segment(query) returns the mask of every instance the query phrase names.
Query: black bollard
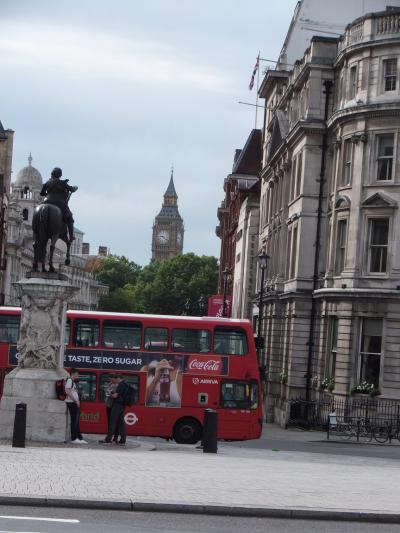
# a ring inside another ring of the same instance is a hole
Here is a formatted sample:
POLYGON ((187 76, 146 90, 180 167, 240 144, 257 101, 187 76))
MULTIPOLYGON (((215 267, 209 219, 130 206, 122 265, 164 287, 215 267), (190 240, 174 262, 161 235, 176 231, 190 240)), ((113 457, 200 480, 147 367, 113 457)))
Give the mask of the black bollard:
POLYGON ((204 453, 217 453, 217 435, 218 421, 217 412, 212 409, 206 409, 204 415, 203 438, 202 440, 203 450, 204 453))
POLYGON ((25 403, 17 403, 15 409, 15 414, 13 435, 13 439, 12 446, 14 447, 18 447, 25 448, 26 426, 26 413, 27 407, 25 403))

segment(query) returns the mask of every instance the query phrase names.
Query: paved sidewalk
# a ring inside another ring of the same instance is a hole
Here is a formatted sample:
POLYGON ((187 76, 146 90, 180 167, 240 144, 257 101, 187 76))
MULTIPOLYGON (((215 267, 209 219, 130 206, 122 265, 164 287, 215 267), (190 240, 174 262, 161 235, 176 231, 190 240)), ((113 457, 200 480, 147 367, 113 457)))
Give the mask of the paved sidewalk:
POLYGON ((389 513, 395 513, 394 520, 400 521, 400 470, 398 461, 394 460, 296 452, 282 452, 224 447, 217 455, 204 453, 194 447, 163 444, 152 445, 147 442, 131 440, 128 446, 122 449, 114 445, 102 447, 91 434, 88 447, 74 445, 42 446, 30 446, 24 449, 13 448, 4 444, 0 444, 0 503, 4 502, 4 496, 35 497, 46 498, 46 503, 68 504, 68 500, 82 501, 123 503, 144 502, 151 504, 205 505, 279 510, 298 509, 302 510, 389 513))

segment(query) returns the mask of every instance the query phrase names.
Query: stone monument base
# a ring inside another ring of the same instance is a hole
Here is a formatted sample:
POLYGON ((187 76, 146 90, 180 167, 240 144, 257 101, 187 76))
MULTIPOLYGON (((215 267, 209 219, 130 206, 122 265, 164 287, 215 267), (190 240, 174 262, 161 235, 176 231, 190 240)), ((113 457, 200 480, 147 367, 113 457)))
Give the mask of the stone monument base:
POLYGON ((49 442, 57 442, 61 443, 70 440, 69 429, 69 419, 65 402, 56 399, 55 390, 55 384, 56 380, 67 377, 66 371, 60 370, 24 368, 17 367, 5 377, 3 393, 0 404, 0 438, 7 439, 12 439, 16 404, 22 402, 27 404, 26 429, 26 440, 49 442))

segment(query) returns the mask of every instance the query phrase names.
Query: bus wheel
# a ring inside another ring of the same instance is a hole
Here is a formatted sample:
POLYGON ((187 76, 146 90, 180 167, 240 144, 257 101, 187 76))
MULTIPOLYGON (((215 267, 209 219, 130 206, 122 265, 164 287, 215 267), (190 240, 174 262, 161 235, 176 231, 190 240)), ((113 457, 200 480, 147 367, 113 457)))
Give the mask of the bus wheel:
POLYGON ((201 425, 198 421, 193 418, 183 418, 177 421, 174 427, 173 434, 174 439, 177 443, 182 444, 196 444, 201 438, 202 433, 202 429, 201 425))

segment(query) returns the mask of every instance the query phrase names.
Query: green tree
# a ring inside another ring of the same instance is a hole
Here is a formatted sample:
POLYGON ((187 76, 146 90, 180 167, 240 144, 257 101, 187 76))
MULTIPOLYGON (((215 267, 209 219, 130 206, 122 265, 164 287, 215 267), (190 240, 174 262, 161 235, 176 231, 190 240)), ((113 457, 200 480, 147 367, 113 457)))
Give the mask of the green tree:
POLYGON ((132 286, 127 285, 126 287, 121 288, 117 288, 101 298, 99 304, 99 310, 103 311, 120 312, 125 312, 127 313, 135 311, 133 296, 132 291, 132 286))
POLYGON ((192 315, 198 315, 204 313, 206 309, 201 309, 200 298, 202 298, 205 306, 210 295, 215 293, 217 289, 218 273, 217 258, 205 256, 197 256, 192 253, 188 254, 179 255, 169 260, 154 262, 142 269, 135 285, 131 287, 133 298, 133 308, 138 312, 160 314, 172 314, 179 315, 185 313, 192 315))
POLYGON ((121 289, 128 284, 133 285, 135 284, 141 271, 141 267, 124 256, 111 255, 101 260, 98 264, 98 269, 95 275, 97 280, 109 286, 109 292, 110 296, 116 289, 121 289))

